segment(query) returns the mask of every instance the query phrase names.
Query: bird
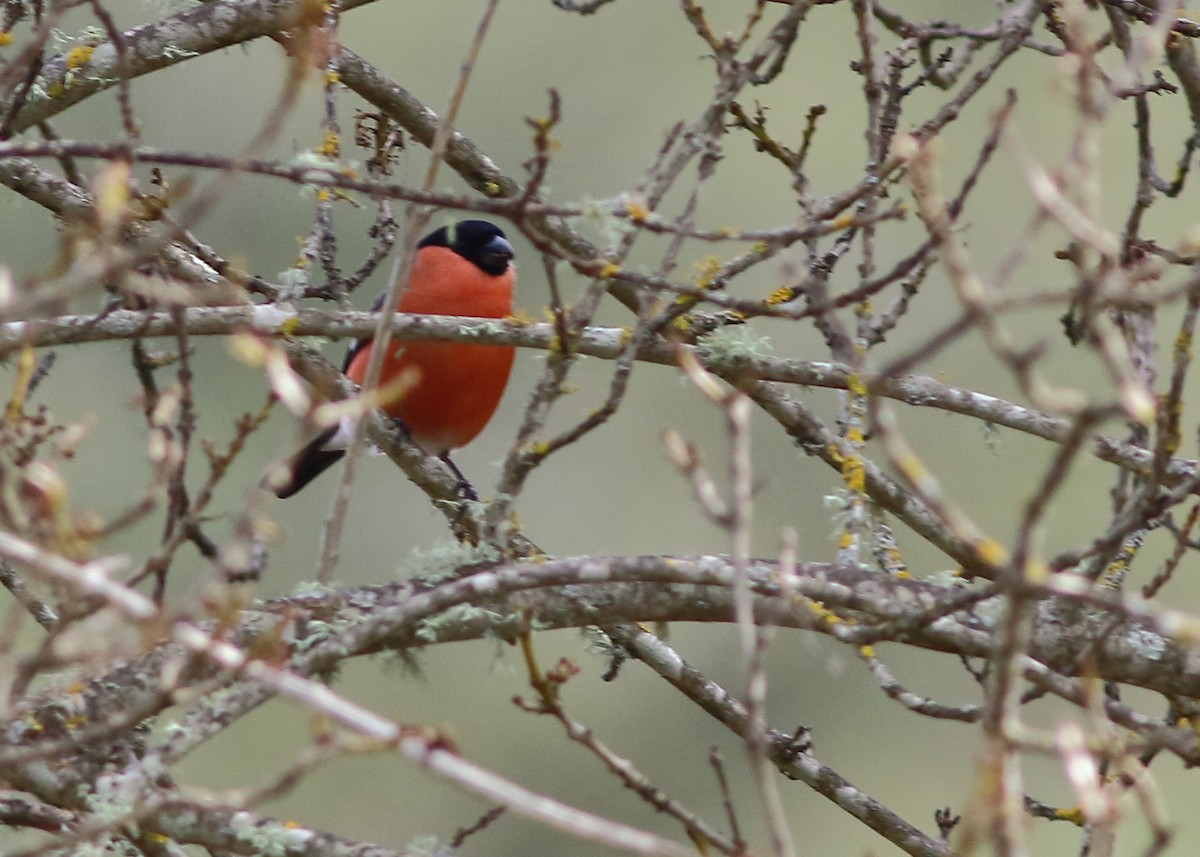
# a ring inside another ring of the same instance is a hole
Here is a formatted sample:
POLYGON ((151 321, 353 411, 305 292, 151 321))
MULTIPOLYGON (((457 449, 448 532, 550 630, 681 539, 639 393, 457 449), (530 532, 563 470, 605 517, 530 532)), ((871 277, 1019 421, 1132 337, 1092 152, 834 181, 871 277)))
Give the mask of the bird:
MULTIPOLYGON (((382 405, 381 410, 398 423, 416 445, 443 460, 456 475, 461 493, 468 499, 477 499, 467 480, 449 457, 450 452, 466 445, 480 433, 495 412, 507 384, 515 353, 511 346, 393 339, 383 360, 379 377, 380 390, 406 376, 410 379, 402 394, 382 405)), ((434 230, 418 243, 408 281, 399 298, 396 312, 462 316, 473 318, 500 318, 511 315, 516 271, 513 247, 501 229, 484 220, 466 220, 434 230)), ((347 421, 328 427, 272 472, 268 483, 280 499, 294 495, 344 455, 352 433, 352 425, 347 421)), ((352 381, 363 384, 373 345, 371 337, 352 342, 341 370, 352 381)), ((375 300, 371 310, 380 311, 385 293, 375 300)))

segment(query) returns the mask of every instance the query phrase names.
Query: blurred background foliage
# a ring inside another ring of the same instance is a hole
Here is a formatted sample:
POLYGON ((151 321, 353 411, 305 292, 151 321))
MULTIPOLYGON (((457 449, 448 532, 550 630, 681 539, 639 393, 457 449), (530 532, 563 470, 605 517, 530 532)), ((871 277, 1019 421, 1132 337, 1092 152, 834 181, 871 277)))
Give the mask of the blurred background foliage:
MULTIPOLYGON (((588 18, 564 13, 543 0, 502 1, 463 105, 459 127, 512 176, 532 153, 527 117, 545 115, 550 87, 563 98, 548 194, 557 203, 609 198, 633 187, 674 124, 696 116, 710 96, 712 63, 675 3, 620 0, 588 18)), ((639 365, 622 409, 609 425, 552 458, 536 473, 518 504, 523 530, 551 555, 722 552, 726 537, 700 515, 662 451, 661 432, 674 426, 697 443, 718 474, 726 452, 721 416, 671 368, 639 365)), ((466 755, 564 801, 674 836, 677 828, 601 773, 592 759, 563 740, 556 723, 519 711, 510 698, 528 692, 518 654, 501 643, 445 645, 419 655, 419 672, 378 659, 348 666, 336 687, 390 717, 447 730, 466 755)), ((931 831, 934 808, 962 805, 971 789, 976 730, 918 718, 887 701, 853 656, 818 635, 779 631, 771 651, 770 722, 777 728, 809 725, 820 757, 903 816, 931 831)), ((634 663, 611 685, 599 681, 606 665, 577 633, 558 632, 534 637, 545 665, 564 654, 584 667, 565 692, 567 709, 673 796, 710 819, 721 819, 720 795, 706 757, 709 745, 721 747, 754 845, 765 843, 739 743, 634 663)), ((1011 251, 1035 209, 1014 150, 1053 164, 1074 132, 1063 61, 1027 51, 943 135, 939 168, 951 188, 965 175, 1005 86, 1019 94, 1010 141, 983 175, 959 237, 985 275, 1011 251)), ((136 80, 131 90, 145 145, 234 154, 252 138, 281 88, 289 67, 278 45, 263 39, 136 80)), ((58 348, 58 363, 37 394, 61 422, 91 421, 91 434, 65 469, 74 502, 104 515, 136 499, 150 472, 141 448, 127 439, 145 432, 127 343, 58 348)), ((865 156, 861 80, 848 65, 857 53, 852 17, 845 4, 815 7, 780 78, 747 94, 767 106, 771 133, 797 143, 810 106, 825 105, 808 163, 812 193, 835 193, 859 178, 865 156)), ((317 771, 267 812, 393 847, 470 824, 486 807, 392 756, 343 759, 317 771)), ((1054 450, 1049 445, 939 412, 898 409, 902 428, 953 499, 1003 543, 1054 450)), ((478 0, 386 0, 344 15, 339 38, 437 111, 445 104, 482 5, 478 0)), ((284 594, 314 576, 321 526, 335 488, 331 479, 285 503, 257 496, 261 473, 302 440, 294 420, 279 408, 220 489, 210 535, 223 537, 249 496, 278 527, 260 595, 284 594)), ((358 472, 338 576, 347 585, 389 579, 414 550, 434 549, 449 539, 443 520, 387 460, 367 457, 358 472)), ((799 453, 769 419, 755 415, 754 458, 758 481, 755 551, 772 556, 784 526, 797 528, 803 559, 831 560, 834 523, 823 498, 841 485, 838 475, 799 453)), ((288 184, 245 175, 197 228, 206 243, 270 280, 292 263, 313 216, 312 199, 288 184)), ((260 783, 310 741, 310 715, 286 701, 265 705, 183 766, 186 781, 225 790, 260 783)), ((766 228, 799 216, 786 172, 755 151, 747 134, 730 132, 716 176, 703 193, 698 221, 708 227, 766 228)), ((238 414, 259 408, 268 392, 261 374, 235 360, 222 340, 194 340, 199 435, 224 443, 238 414)), ((782 786, 802 854, 888 853, 892 848, 801 785, 782 786)), ((50 215, 10 193, 0 194, 0 262, 24 278, 52 270, 61 251, 50 215)), ((543 360, 540 352, 523 352, 496 419, 456 460, 486 497, 543 360)), ((1076 545, 1107 525, 1110 469, 1085 460, 1055 505, 1045 551, 1076 545)), ((1135 154, 1131 105, 1117 104, 1106 122, 1102 156, 1116 180, 1104 188, 1105 223, 1117 229, 1129 207, 1135 154)), ((589 847, 510 815, 464 846, 466 855, 590 854, 589 847)), ((1031 313, 1017 335, 1049 344, 1046 374, 1067 386, 1102 390, 1107 382, 1089 356, 1071 350, 1053 312, 1031 313)), ((970 335, 917 370, 971 389, 1012 397, 1014 384, 970 335)), ((975 699, 974 685, 949 658, 883 648, 897 675, 915 691, 952 702, 975 699)), ((732 628, 673 626, 670 640, 691 661, 727 687, 739 688, 732 628)), ((936 271, 880 358, 904 352, 951 316, 954 298, 936 271)), ((55 125, 67 139, 120 139, 115 95, 110 92, 64 114, 55 125)), ((316 74, 270 154, 284 157, 319 145, 321 92, 316 74)), ((565 426, 604 400, 612 365, 585 359, 552 425, 565 426)), ((752 327, 778 355, 830 359, 812 326, 756 320, 752 327)), ((1038 239, 1012 288, 1023 292, 1070 285, 1073 271, 1053 258, 1055 241, 1038 239)), ((908 16, 987 25, 1003 4, 909 0, 897 3, 908 16)), ((532 248, 517 235, 518 307, 538 318, 549 301, 544 274, 532 248)), ((1147 230, 1169 244, 1193 225, 1196 207, 1195 183, 1180 198, 1156 203, 1147 230)), ((336 210, 340 259, 352 268, 366 251, 371 205, 336 210)), ((735 295, 764 296, 803 261, 797 249, 735 281, 735 295)), ((186 549, 172 569, 168 598, 182 604, 212 577, 206 561, 186 549)), ((1154 134, 1168 162, 1190 131, 1184 106, 1156 102, 1154 134)), ((1030 792, 1053 804, 1073 802, 1058 761, 1030 761, 1030 792)), ((913 218, 880 230, 878 254, 884 265, 910 251, 924 231, 913 218)), ((156 544, 160 523, 152 517, 110 539, 101 550, 144 555, 156 544)), ((1040 823, 1033 827, 1037 854, 1076 848, 1076 829, 1040 823)), ((910 565, 919 576, 946 568, 946 558, 900 532, 910 565)), ((705 8, 716 30, 739 28, 748 2, 712 0, 705 8)), ((161 16, 162 3, 110 3, 122 27, 161 16)), ((689 242, 680 261, 730 257, 745 248, 689 242)), ((933 89, 913 96, 905 121, 915 125, 945 99, 933 89)), ((396 178, 416 183, 427 157, 418 146, 401 155, 396 178)), ((631 261, 650 269, 665 243, 645 236, 631 261)), ((835 414, 835 394, 815 389, 805 396, 828 419, 835 414)), ((344 131, 363 104, 347 92, 338 104, 344 131)), ((66 45, 91 21, 79 10, 62 27, 66 45)), ((1164 776, 1164 791, 1176 814, 1187 814, 1189 803, 1164 776)), ((602 323, 628 324, 627 311, 614 303, 601 312, 602 323)), ((364 309, 383 284, 379 276, 352 297, 364 309)), ((1200 845, 1200 833, 1182 830, 1177 853, 1200 845)), ((1043 701, 1030 718, 1061 716, 1063 708, 1043 701)), ((462 193, 466 186, 443 169, 441 188, 462 193)), ((851 284, 853 264, 841 265, 833 289, 851 284)), ((1128 835, 1121 853, 1137 853, 1143 843, 1128 835)), ((568 299, 583 285, 564 271, 568 299)), ((71 309, 96 310, 94 298, 71 309)))

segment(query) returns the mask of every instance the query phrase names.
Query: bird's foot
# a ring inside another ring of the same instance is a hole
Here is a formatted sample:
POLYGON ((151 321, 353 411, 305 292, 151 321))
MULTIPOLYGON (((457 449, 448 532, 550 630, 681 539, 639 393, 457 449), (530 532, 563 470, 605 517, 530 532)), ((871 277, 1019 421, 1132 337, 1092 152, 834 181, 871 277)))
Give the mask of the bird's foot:
POLYGON ((456 479, 456 490, 462 501, 478 502, 479 498, 472 485, 461 471, 450 458, 448 453, 441 453, 438 457, 444 462, 454 475, 456 479))

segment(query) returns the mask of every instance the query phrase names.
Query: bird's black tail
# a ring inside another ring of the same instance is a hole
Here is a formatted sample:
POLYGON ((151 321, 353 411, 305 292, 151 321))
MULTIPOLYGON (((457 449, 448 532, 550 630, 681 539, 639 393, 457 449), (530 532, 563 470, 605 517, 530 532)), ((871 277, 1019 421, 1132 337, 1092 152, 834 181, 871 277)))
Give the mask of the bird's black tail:
POLYGON ((346 450, 325 448, 327 444, 339 430, 336 424, 321 432, 286 462, 278 466, 268 477, 268 485, 280 499, 284 499, 294 495, 343 456, 346 450))

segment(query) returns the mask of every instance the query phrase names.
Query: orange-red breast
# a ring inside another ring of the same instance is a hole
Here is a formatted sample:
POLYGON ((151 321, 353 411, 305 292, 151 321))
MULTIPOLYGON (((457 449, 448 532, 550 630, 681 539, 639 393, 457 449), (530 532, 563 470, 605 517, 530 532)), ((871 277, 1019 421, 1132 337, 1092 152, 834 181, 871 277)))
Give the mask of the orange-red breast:
MULTIPOLYGON (((428 341, 392 340, 383 361, 379 381, 380 389, 409 371, 412 382, 404 394, 383 407, 384 412, 403 423, 415 443, 446 461, 469 494, 469 487, 447 454, 471 441, 486 425, 501 399, 514 357, 513 347, 428 341)), ((500 318, 511 314, 515 271, 512 246, 498 227, 485 221, 469 220, 434 231, 419 242, 407 285, 400 295, 396 311, 483 318, 500 318)), ((288 498, 343 456, 349 437, 345 426, 334 425, 322 432, 287 462, 271 484, 278 497, 288 498)), ((342 371, 355 383, 363 383, 372 348, 372 339, 356 340, 347 354, 342 371)), ((380 296, 373 308, 379 310, 384 296, 380 296)))

